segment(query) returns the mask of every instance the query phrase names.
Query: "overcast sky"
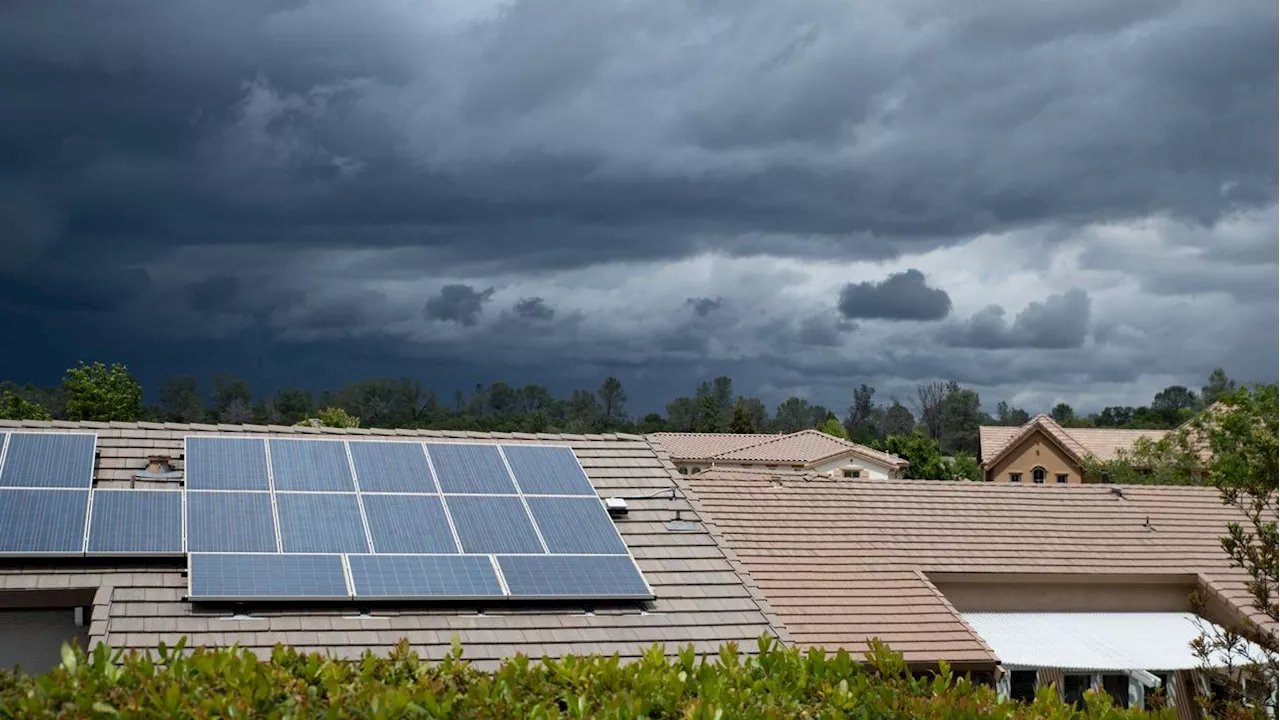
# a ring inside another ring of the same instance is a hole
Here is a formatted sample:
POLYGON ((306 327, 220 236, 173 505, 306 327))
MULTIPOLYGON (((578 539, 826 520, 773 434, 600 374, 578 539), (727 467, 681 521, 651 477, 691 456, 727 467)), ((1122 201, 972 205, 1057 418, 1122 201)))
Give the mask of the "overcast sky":
POLYGON ((446 395, 480 380, 595 388, 606 374, 622 377, 635 411, 655 409, 714 374, 731 373, 739 391, 776 402, 792 392, 840 409, 856 383, 876 385, 880 401, 938 377, 977 387, 988 410, 1003 398, 1034 411, 1064 400, 1082 410, 1143 402, 1172 382, 1198 387, 1218 364, 1240 379, 1277 380, 1277 5, 1267 2, 1136 0, 656 0, 165 2, 100 3, 3 2, 0 11, 0 327, 6 328, 0 378, 51 384, 77 359, 125 360, 150 385, 166 373, 240 373, 264 391, 288 384, 318 389, 377 375, 412 375, 446 395))

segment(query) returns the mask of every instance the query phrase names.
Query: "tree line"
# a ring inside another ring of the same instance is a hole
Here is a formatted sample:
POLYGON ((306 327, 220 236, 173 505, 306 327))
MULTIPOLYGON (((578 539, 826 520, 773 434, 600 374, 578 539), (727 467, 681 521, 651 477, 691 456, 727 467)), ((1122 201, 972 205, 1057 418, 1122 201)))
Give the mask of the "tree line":
MULTIPOLYGON (((731 377, 720 376, 698 384, 691 395, 673 398, 664 411, 635 417, 627 412, 628 395, 620 379, 608 376, 597 389, 578 389, 557 398, 543 385, 477 384, 468 392, 458 389, 445 398, 411 378, 360 380, 335 391, 314 392, 287 387, 271 394, 255 395, 246 379, 230 375, 215 375, 206 386, 192 375, 167 376, 156 390, 156 404, 144 404, 142 387, 123 365, 83 364, 68 370, 61 384, 49 387, 0 382, 0 417, 13 419, 144 420, 163 422, 292 425, 318 417, 321 424, 535 433, 684 432, 787 433, 811 428, 906 457, 917 477, 978 477, 979 429, 981 425, 1022 425, 1032 414, 1000 400, 993 415, 982 411, 979 393, 955 382, 935 381, 920 384, 905 402, 896 397, 877 403, 875 388, 863 383, 852 389, 848 408, 842 413, 799 397, 789 397, 770 411, 761 399, 736 394, 731 377)), ((1171 386, 1155 394, 1149 406, 1109 406, 1090 416, 1079 415, 1065 402, 1051 408, 1049 415, 1067 427, 1174 428, 1237 385, 1222 369, 1215 369, 1199 393, 1183 386, 1171 386)))

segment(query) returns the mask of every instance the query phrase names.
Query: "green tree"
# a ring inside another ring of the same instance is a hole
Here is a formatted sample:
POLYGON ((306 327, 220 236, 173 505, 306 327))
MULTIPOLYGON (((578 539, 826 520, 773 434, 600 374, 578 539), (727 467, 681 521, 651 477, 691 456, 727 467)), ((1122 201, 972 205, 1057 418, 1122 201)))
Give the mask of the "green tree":
POLYGON ((550 408, 553 404, 554 400, 550 393, 544 386, 533 384, 527 384, 519 390, 519 399, 521 411, 525 413, 531 413, 538 410, 550 408))
POLYGON ((519 411, 520 399, 518 392, 505 382, 495 382, 490 385, 486 394, 486 403, 489 414, 501 418, 511 416, 519 411))
POLYGON ((273 405, 280 422, 291 425, 311 416, 314 405, 311 393, 305 390, 297 389, 281 389, 278 393, 273 405))
POLYGON ((1205 406, 1211 405, 1225 395, 1233 391, 1237 386, 1236 381, 1228 376, 1224 369, 1219 367, 1214 369, 1210 375, 1207 384, 1202 387, 1201 400, 1205 406))
POLYGON ((1151 411, 1160 416, 1168 426, 1176 425, 1185 420, 1196 407, 1198 402, 1196 394, 1184 386, 1174 385, 1166 388, 1155 395, 1150 407, 1151 411))
POLYGON ((982 480, 982 469, 975 457, 966 453, 958 453, 950 458, 948 463, 951 479, 977 481, 982 480))
POLYGON ((349 413, 344 409, 339 407, 325 407, 317 411, 317 418, 322 426, 334 428, 355 428, 360 427, 361 419, 349 413))
POLYGON ((911 464, 907 471, 909 477, 917 479, 946 479, 951 475, 937 443, 922 432, 916 431, 906 435, 891 435, 873 445, 877 449, 895 454, 907 460, 911 464))
POLYGON ((808 401, 794 396, 788 398, 777 407, 774 418, 774 428, 777 432, 790 433, 814 427, 815 423, 813 419, 813 408, 808 401))
POLYGON ((1134 413, 1134 408, 1127 406, 1109 406, 1104 408, 1095 419, 1095 424, 1100 427, 1113 427, 1117 428, 1126 427, 1132 421, 1134 413))
POLYGON ((872 422, 875 408, 873 398, 875 389, 865 384, 860 384, 853 392, 852 398, 846 423, 848 438, 860 443, 867 443, 875 439, 878 434, 872 422))
POLYGON ((699 421, 700 411, 698 400, 692 397, 682 396, 674 399, 667 404, 667 430, 675 432, 692 432, 697 430, 699 421))
POLYGON ((1070 422, 1076 417, 1074 409, 1068 403, 1062 402, 1054 406, 1050 412, 1050 416, 1056 423, 1063 424, 1070 422))
POLYGON ((599 431, 603 416, 601 407, 594 393, 581 389, 573 391, 570 398, 564 403, 565 428, 570 432, 581 433, 590 433, 599 431))
POLYGON ((734 405, 732 422, 730 429, 731 433, 746 434, 757 432, 745 405, 740 401, 734 405))
POLYGON ((964 388, 953 382, 948 384, 946 393, 941 407, 939 444, 942 450, 948 453, 965 452, 976 455, 979 449, 979 428, 983 420, 983 416, 980 410, 980 396, 975 390, 964 388))
POLYGON ((0 419, 15 420, 50 420, 53 418, 40 405, 25 398, 15 392, 6 390, 0 392, 0 419))
POLYGON ((832 416, 827 419, 818 429, 822 432, 837 438, 849 440, 848 432, 843 424, 836 417, 832 416))
POLYGON ((934 381, 917 385, 916 399, 918 415, 925 434, 931 439, 940 440, 943 432, 943 407, 951 388, 956 383, 949 383, 941 381, 934 381))
POLYGON ((189 375, 172 375, 165 378, 160 387, 159 396, 162 415, 166 422, 193 423, 203 422, 206 418, 206 410, 199 391, 196 378, 189 375))
POLYGON ((660 413, 650 413, 641 418, 636 430, 641 434, 645 434, 661 432, 667 429, 667 423, 660 413))
POLYGON ((245 407, 249 407, 252 403, 252 393, 248 384, 244 379, 236 376, 219 374, 214 376, 212 390, 213 409, 220 417, 232 404, 238 401, 245 407))
POLYGON ((764 432, 769 420, 767 411, 763 403, 758 398, 744 397, 739 396, 734 405, 734 413, 735 421, 740 410, 745 415, 747 427, 752 428, 743 432, 756 433, 764 432))
POLYGON ((722 416, 717 398, 712 392, 701 393, 698 399, 698 412, 697 431, 710 433, 723 432, 729 428, 722 424, 722 416))
POLYGON ((130 374, 124 364, 114 363, 109 367, 99 361, 89 365, 82 362, 76 367, 68 369, 62 381, 67 397, 67 419, 81 421, 85 420, 106 422, 113 421, 136 422, 142 412, 142 402, 143 394, 141 386, 130 374))
POLYGON ((915 431, 915 419, 910 410, 896 399, 892 399, 891 405, 886 409, 880 431, 880 437, 887 437, 893 435, 909 435, 915 431))
POLYGON ((627 395, 620 380, 610 375, 603 382, 597 394, 601 403, 603 421, 607 427, 614 423, 626 419, 625 406, 627 395))

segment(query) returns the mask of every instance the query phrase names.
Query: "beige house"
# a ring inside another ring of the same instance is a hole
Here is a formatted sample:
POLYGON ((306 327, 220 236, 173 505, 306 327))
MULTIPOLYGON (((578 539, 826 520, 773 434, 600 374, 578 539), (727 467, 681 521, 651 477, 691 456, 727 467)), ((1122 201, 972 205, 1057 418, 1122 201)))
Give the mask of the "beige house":
POLYGON ((1119 451, 1130 449, 1139 438, 1158 440, 1167 434, 1168 430, 1140 430, 1101 428, 1064 428, 1047 415, 1041 414, 1020 427, 994 426, 980 426, 980 447, 985 481, 1042 484, 1073 484, 1084 482, 1082 467, 1085 458, 1091 456, 1102 461, 1115 460, 1119 451))
POLYGON ((679 473, 686 475, 696 474, 710 468, 745 468, 761 470, 807 471, 833 477, 887 479, 902 478, 909 462, 899 456, 883 452, 811 429, 788 434, 670 433, 657 433, 651 436, 665 448, 679 473))

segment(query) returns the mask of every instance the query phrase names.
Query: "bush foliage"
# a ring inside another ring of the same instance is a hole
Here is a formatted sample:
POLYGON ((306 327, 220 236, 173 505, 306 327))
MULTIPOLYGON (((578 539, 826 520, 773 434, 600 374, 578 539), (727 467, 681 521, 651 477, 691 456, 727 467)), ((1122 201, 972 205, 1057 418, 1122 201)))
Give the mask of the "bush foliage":
POLYGON ((386 659, 367 653, 360 661, 341 661, 277 646, 266 663, 250 652, 236 648, 206 649, 161 648, 157 656, 112 653, 100 645, 91 654, 65 647, 61 667, 37 677, 0 674, 0 717, 9 718, 399 718, 684 718, 714 720, 737 718, 1033 719, 1174 717, 1113 708, 1108 698, 1091 696, 1085 711, 1063 704, 1047 689, 1033 704, 998 701, 993 690, 952 674, 947 668, 929 677, 915 678, 899 656, 874 642, 863 663, 843 651, 833 654, 784 648, 762 637, 756 655, 745 655, 729 644, 714 658, 700 658, 688 647, 669 657, 654 646, 638 661, 625 663, 614 657, 572 657, 534 661, 518 655, 493 672, 481 672, 464 660, 459 645, 440 662, 424 661, 402 644, 386 659))

